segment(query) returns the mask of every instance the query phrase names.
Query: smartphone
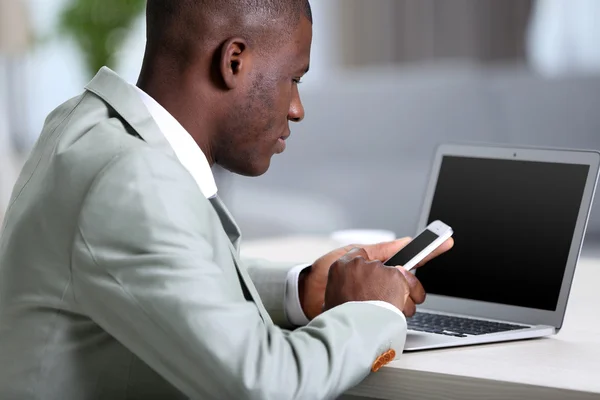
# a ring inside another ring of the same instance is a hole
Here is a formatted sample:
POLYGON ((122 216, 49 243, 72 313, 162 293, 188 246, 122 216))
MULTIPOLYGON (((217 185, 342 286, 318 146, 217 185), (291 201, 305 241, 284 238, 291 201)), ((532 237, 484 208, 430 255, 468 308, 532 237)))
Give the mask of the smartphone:
POLYGON ((408 270, 413 268, 426 257, 453 235, 453 231, 451 227, 438 220, 430 224, 401 250, 385 262, 384 265, 391 266, 401 266, 408 270))

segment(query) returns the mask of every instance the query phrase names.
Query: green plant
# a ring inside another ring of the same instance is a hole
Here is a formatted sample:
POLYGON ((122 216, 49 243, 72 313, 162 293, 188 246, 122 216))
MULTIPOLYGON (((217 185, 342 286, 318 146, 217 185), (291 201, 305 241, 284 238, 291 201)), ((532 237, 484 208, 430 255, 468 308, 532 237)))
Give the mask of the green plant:
POLYGON ((115 56, 122 46, 137 17, 141 14, 145 7, 146 0, 69 0, 59 19, 59 32, 72 38, 83 53, 88 72, 93 75, 103 66, 113 67, 116 61, 115 56))

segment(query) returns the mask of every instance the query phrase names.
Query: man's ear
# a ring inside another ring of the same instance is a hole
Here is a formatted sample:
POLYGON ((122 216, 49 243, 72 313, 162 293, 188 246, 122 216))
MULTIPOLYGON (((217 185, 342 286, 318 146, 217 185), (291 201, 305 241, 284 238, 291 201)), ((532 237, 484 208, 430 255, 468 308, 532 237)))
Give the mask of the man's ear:
POLYGON ((219 66, 220 68, 220 72, 223 82, 228 89, 235 89, 245 77, 251 69, 252 58, 246 41, 242 38, 236 37, 227 40, 222 46, 219 66))

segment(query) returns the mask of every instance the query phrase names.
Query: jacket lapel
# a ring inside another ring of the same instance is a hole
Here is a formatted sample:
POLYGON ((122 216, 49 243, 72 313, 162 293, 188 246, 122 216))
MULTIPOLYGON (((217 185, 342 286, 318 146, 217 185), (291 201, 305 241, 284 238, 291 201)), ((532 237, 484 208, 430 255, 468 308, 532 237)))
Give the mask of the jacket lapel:
POLYGON ((226 232, 234 248, 236 255, 239 251, 239 247, 241 239, 241 232, 238 226, 224 204, 217 195, 209 199, 213 207, 217 213, 226 232))
POLYGON ((118 113, 125 122, 130 125, 135 132, 146 142, 152 146, 160 149, 171 155, 175 155, 170 145, 160 130, 144 104, 132 86, 107 67, 102 67, 86 88, 90 92, 95 94, 105 102, 118 113))
POLYGON ((218 196, 209 199, 217 214, 230 240, 229 246, 234 262, 243 285, 256 305, 264 321, 268 323, 272 323, 272 321, 262 302, 258 293, 248 273, 239 260, 239 246, 241 238, 241 232, 238 226, 229 212, 218 196))

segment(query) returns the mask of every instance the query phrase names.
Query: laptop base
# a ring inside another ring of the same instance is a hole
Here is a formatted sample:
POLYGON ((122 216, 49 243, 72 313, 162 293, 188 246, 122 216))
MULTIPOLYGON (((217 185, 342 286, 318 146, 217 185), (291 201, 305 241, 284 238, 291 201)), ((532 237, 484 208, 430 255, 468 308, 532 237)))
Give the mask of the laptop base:
POLYGON ((553 335, 557 332, 554 327, 539 325, 541 326, 533 326, 521 330, 495 333, 475 336, 459 337, 455 337, 438 334, 413 331, 408 331, 404 352, 408 352, 435 349, 457 347, 480 344, 503 342, 543 337, 553 335))

